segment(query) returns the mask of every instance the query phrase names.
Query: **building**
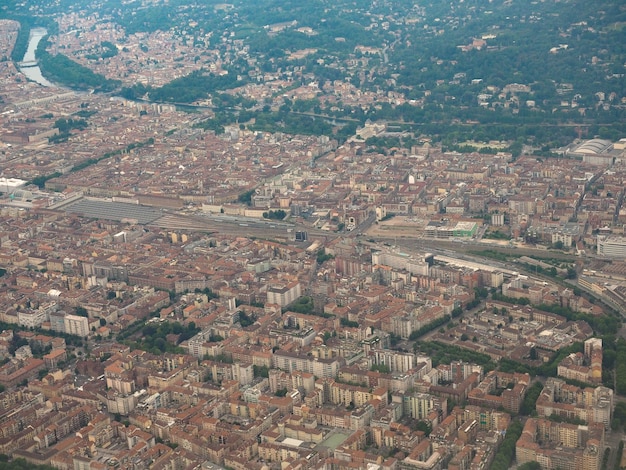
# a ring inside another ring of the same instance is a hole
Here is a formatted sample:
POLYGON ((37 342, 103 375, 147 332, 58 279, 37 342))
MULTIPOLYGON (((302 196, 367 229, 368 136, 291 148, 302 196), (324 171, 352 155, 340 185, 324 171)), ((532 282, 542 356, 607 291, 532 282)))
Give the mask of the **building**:
POLYGON ((300 371, 309 373, 321 378, 336 378, 341 364, 338 360, 332 359, 322 359, 294 352, 281 350, 277 350, 272 357, 272 367, 280 369, 292 373, 300 371))
POLYGON ((22 360, 13 360, 0 367, 0 384, 6 387, 13 387, 25 381, 29 381, 37 376, 40 370, 44 369, 45 365, 44 360, 30 357, 22 360))
POLYGON ((607 430, 611 422, 614 399, 612 390, 606 387, 600 386, 595 388, 587 387, 583 389, 567 383, 561 379, 549 378, 536 402, 536 409, 539 416, 547 418, 554 415, 567 419, 578 419, 591 424, 602 424, 607 430))
POLYGON ((604 256, 609 258, 626 259, 626 237, 606 235, 598 235, 597 240, 597 255, 604 256))
POLYGON ((26 185, 27 181, 15 178, 10 178, 0 177, 0 192, 11 194, 15 193, 18 189, 26 185))
POLYGON ((584 163, 588 163, 594 165, 609 166, 613 164, 616 156, 613 151, 614 147, 611 141, 603 139, 591 139, 566 150, 565 154, 571 157, 582 157, 584 163))
POLYGON ((312 392, 315 388, 315 379, 313 375, 309 373, 298 371, 291 373, 287 373, 283 371, 273 369, 269 371, 269 384, 271 392, 274 393, 278 390, 283 389, 292 390, 302 388, 307 393, 312 392))
POLYGON ((491 222, 493 226, 503 226, 505 223, 505 215, 503 214, 498 213, 494 213, 492 214, 491 215, 491 222))
POLYGON ((507 429, 511 421, 511 417, 508 413, 472 405, 465 405, 463 417, 465 422, 476 420, 481 430, 492 430, 503 431, 507 429))
POLYGON ((468 238, 473 236, 477 233, 478 225, 476 222, 460 221, 456 225, 453 230, 453 237, 461 237, 468 238))
POLYGON ((502 271, 494 271, 490 273, 490 287, 494 287, 497 288, 501 286, 504 282, 504 275, 502 271))
POLYGON ((470 404, 495 409, 502 408, 513 413, 517 413, 521 404, 530 381, 530 374, 521 374, 515 373, 511 374, 498 371, 491 371, 480 384, 479 386, 469 392, 468 397, 470 404))
POLYGON ((398 372, 404 373, 412 369, 416 366, 416 354, 399 352, 392 350, 376 349, 371 352, 370 359, 371 365, 386 366, 391 373, 398 372))
POLYGON ((405 270, 412 274, 427 276, 429 273, 429 268, 433 263, 433 259, 432 254, 426 252, 423 256, 415 257, 404 253, 388 251, 372 251, 372 265, 388 266, 388 267, 399 270, 405 270))
POLYGON ((586 357, 591 358, 595 350, 596 351, 602 351, 602 338, 590 338, 584 342, 584 353, 586 357))
POLYGON ((572 379, 587 383, 598 384, 602 382, 602 363, 603 357, 602 344, 602 340, 598 338, 591 338, 584 342, 584 353, 573 353, 564 358, 559 364, 557 371, 558 375, 567 379, 572 379))
POLYGON ((553 232, 551 235, 551 240, 552 244, 555 244, 559 242, 565 247, 570 247, 572 244, 572 238, 571 234, 561 231, 557 231, 559 232, 553 232))
POLYGON ((447 414, 447 400, 430 394, 415 392, 411 393, 397 392, 392 395, 392 402, 402 404, 403 416, 408 416, 414 419, 421 420, 426 420, 434 409, 444 418, 447 414))
POLYGON ((384 388, 378 388, 373 390, 369 388, 346 384, 332 381, 329 386, 329 401, 336 405, 342 405, 346 407, 362 407, 371 400, 374 399, 386 400, 387 390, 384 388))
POLYGON ((50 330, 63 333, 65 332, 65 323, 64 319, 65 315, 65 312, 60 311, 56 312, 49 313, 50 330))
POLYGON ((88 318, 80 316, 69 314, 71 315, 65 315, 64 319, 64 323, 65 333, 85 337, 89 336, 89 325, 88 318))
POLYGON ((516 460, 518 465, 533 461, 539 462, 542 469, 550 470, 559 468, 563 470, 600 470, 604 444, 604 426, 597 424, 585 426, 553 422, 546 419, 537 419, 528 419, 521 435, 516 444, 516 460))
POLYGON ((296 301, 301 295, 301 286, 299 282, 293 282, 283 286, 273 286, 268 288, 267 293, 267 303, 279 305, 285 307, 296 301))
POLYGON ((42 323, 46 320, 46 315, 44 311, 38 310, 35 311, 31 310, 27 310, 23 311, 18 311, 18 324, 25 327, 30 328, 35 328, 40 327, 42 323))

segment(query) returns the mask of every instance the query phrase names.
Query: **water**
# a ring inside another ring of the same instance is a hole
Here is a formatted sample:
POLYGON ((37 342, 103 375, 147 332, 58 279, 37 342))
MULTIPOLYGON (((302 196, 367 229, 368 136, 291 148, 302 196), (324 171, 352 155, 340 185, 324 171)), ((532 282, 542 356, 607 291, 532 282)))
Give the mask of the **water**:
MULTIPOLYGON (((39 27, 31 29, 30 34, 28 47, 26 52, 22 61, 24 63, 36 61, 35 52, 42 38, 47 35, 47 29, 39 27)), ((55 87, 55 85, 44 78, 38 65, 26 67, 20 67, 21 73, 25 75, 28 79, 46 87, 55 87)))

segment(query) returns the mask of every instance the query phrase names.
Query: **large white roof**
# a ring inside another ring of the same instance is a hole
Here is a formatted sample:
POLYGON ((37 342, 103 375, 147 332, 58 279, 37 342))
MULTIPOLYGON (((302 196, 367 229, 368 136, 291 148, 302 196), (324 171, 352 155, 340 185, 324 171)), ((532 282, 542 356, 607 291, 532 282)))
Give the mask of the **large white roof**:
POLYGON ((612 145, 612 141, 601 139, 593 139, 583 143, 577 148, 575 150, 576 153, 594 154, 598 154, 603 153, 612 145))

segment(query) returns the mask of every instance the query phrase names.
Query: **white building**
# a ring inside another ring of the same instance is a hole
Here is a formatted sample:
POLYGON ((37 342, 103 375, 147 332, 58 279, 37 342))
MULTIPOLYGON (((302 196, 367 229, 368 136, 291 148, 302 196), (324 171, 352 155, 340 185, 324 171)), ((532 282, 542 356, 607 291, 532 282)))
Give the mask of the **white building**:
POLYGON ((336 378, 341 362, 334 359, 326 359, 316 358, 289 351, 277 350, 272 357, 272 366, 283 370, 292 373, 297 371, 310 373, 320 378, 336 378))
POLYGON ((381 265, 400 270, 405 270, 412 274, 421 275, 428 275, 430 265, 428 258, 433 255, 427 253, 422 256, 424 257, 414 257, 400 252, 378 251, 372 251, 372 266, 381 265))
POLYGON ((233 364, 232 365, 232 371, 233 379, 238 381, 243 386, 252 384, 254 377, 253 365, 238 362, 233 364))
POLYGON ((552 244, 554 244, 558 242, 562 243, 564 247, 570 247, 572 244, 572 238, 571 234, 558 231, 560 232, 554 232, 551 236, 552 240, 552 244))
POLYGON ((610 236, 605 236, 599 235, 597 238, 597 255, 603 256, 611 258, 626 259, 626 237, 616 236, 608 235, 610 236))
POLYGON ((25 327, 29 328, 33 328, 40 327, 43 322, 46 321, 46 315, 45 311, 39 310, 35 311, 27 310, 18 312, 18 324, 25 327))
POLYGON ((389 368, 390 373, 397 372, 404 373, 414 368, 417 364, 415 355, 411 353, 406 353, 383 349, 374 349, 369 357, 370 363, 370 367, 373 365, 383 365, 389 368))
POLYGON ((25 185, 27 181, 15 178, 10 178, 0 177, 0 192, 10 194, 14 193, 18 189, 25 185))
POLYGON ((65 333, 70 334, 77 335, 83 337, 87 337, 89 334, 89 325, 88 318, 80 316, 74 315, 66 315, 64 318, 65 333))
POLYGON ((293 282, 283 286, 277 286, 269 287, 267 291, 267 302, 270 304, 276 304, 284 307, 296 301, 301 295, 301 286, 299 282, 293 282))

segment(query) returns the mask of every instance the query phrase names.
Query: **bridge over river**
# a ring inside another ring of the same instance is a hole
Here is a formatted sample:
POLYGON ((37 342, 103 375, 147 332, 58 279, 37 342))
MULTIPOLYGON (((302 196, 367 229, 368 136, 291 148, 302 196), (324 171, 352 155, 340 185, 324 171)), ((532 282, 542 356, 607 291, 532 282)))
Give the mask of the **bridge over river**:
POLYGON ((19 68, 23 68, 36 67, 38 66, 38 62, 35 60, 31 61, 23 61, 18 63, 19 68))

